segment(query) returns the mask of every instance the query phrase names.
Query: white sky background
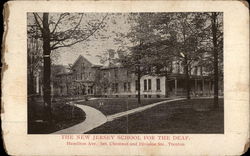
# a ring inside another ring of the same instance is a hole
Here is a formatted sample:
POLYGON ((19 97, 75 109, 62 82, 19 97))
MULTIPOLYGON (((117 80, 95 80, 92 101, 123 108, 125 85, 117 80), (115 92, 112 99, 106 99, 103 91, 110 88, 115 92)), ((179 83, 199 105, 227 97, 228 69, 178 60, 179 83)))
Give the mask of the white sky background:
MULTIPOLYGON (((114 38, 120 33, 126 34, 131 30, 129 30, 131 25, 131 21, 128 22, 128 13, 109 13, 107 18, 105 20, 105 30, 102 29, 96 32, 95 35, 90 37, 88 41, 84 41, 76 44, 70 47, 65 48, 65 47, 57 49, 54 52, 53 50, 51 56, 56 55, 58 59, 53 59, 54 57, 52 57, 53 60, 53 64, 60 64, 64 65, 73 64, 80 54, 85 57, 94 64, 101 64, 99 58, 95 55, 103 55, 108 49, 112 49, 117 50, 119 45, 115 44, 114 38)), ((91 20, 97 19, 98 21, 97 23, 101 21, 106 14, 107 13, 85 13, 81 22, 81 26, 84 27, 85 24, 91 20)), ((65 20, 61 26, 60 24, 58 29, 62 30, 66 30, 75 26, 70 26, 70 23, 65 20)), ((50 13, 50 19, 52 18, 55 23, 58 19, 60 13, 50 13)), ((34 17, 32 13, 28 13, 28 24, 34 23, 34 17)), ((123 41, 127 43, 128 47, 131 44, 127 38, 122 38, 123 41)), ((53 30, 53 27, 50 27, 51 31, 53 30)), ((41 13, 38 14, 42 17, 41 13)), ((79 18, 75 21, 78 22, 79 18)), ((77 14, 76 12, 71 14, 77 14)))
MULTIPOLYGON (((103 55, 103 53, 109 49, 117 50, 119 45, 115 45, 114 39, 117 33, 121 33, 125 34, 130 30, 130 25, 127 21, 128 17, 128 13, 109 13, 107 17, 104 22, 105 22, 105 30, 101 29, 96 32, 95 35, 90 37, 88 41, 80 42, 70 47, 65 47, 54 50, 51 54, 53 60, 53 64, 60 64, 64 65, 73 64, 80 54, 88 59, 91 63, 101 65, 99 58, 95 55, 103 55), (56 56, 57 57, 53 57, 53 55, 56 56)), ((96 19, 100 22, 107 13, 86 13, 83 18, 81 22, 81 26, 85 27, 84 26, 88 21, 96 19)), ((28 25, 34 23, 35 21, 34 17, 32 13, 27 13, 28 25)), ((52 18, 55 23, 57 21, 60 13, 50 13, 49 16, 50 20, 52 18)), ((71 27, 67 24, 59 25, 58 29, 65 30, 71 27)), ((125 43, 129 43, 128 39, 124 38, 125 43)), ((38 13, 41 17, 42 17, 42 13, 38 13)), ((51 28, 51 32, 54 27, 51 28)), ((78 22, 78 20, 75 21, 78 22)))
MULTIPOLYGON (((109 49, 113 49, 115 50, 117 49, 119 45, 115 45, 114 40, 116 32, 117 33, 124 33, 126 34, 129 30, 130 25, 126 22, 127 18, 127 14, 117 14, 113 15, 108 15, 108 16, 105 20, 106 24, 104 29, 106 29, 106 31, 102 30, 98 30, 100 31, 94 36, 90 36, 90 41, 84 41, 76 44, 70 47, 64 48, 60 48, 55 51, 51 52, 56 54, 58 57, 56 61, 53 62, 56 64, 62 64, 64 65, 73 64, 76 59, 77 59, 79 55, 83 55, 85 57, 91 62, 95 64, 100 64, 99 59, 96 55, 101 55, 106 51, 109 49), (101 36, 105 37, 103 40, 101 36)), ((106 13, 90 13, 88 18, 97 18, 94 16, 102 16, 98 18, 97 19, 101 20, 102 18, 106 13)), ((85 19, 80 23, 85 24, 83 23, 89 20, 85 18, 85 19)))

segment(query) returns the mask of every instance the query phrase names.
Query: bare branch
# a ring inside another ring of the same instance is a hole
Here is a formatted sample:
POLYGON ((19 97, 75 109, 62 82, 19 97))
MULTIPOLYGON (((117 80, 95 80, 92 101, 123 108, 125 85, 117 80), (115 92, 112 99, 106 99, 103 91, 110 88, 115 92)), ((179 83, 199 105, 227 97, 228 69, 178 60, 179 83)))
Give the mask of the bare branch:
POLYGON ((38 13, 33 13, 35 20, 37 24, 41 31, 41 33, 43 29, 37 18, 37 16, 41 18, 41 17, 36 14, 38 13))
POLYGON ((39 14, 35 13, 38 18, 39 18, 41 22, 43 21, 41 17, 40 18, 39 14))
POLYGON ((61 21, 67 14, 63 13, 65 14, 60 14, 60 15, 57 22, 56 23, 54 28, 51 33, 51 34, 55 34, 54 33, 58 25, 61 21))
MULTIPOLYGON (((81 22, 83 17, 83 13, 82 16, 81 16, 79 21, 69 35, 67 35, 63 38, 61 39, 55 38, 59 36, 57 36, 52 38, 51 41, 58 41, 51 47, 53 47, 60 43, 61 42, 66 40, 70 38, 74 33, 76 29, 77 29, 81 22)), ((70 30, 71 29, 67 30, 64 32, 70 31, 70 30)))
MULTIPOLYGON (((69 47, 75 44, 83 41, 88 39, 90 37, 98 30, 99 30, 104 21, 108 15, 107 13, 106 15, 101 21, 95 29, 88 35, 82 39, 76 41, 69 44, 65 44, 62 42, 60 43, 64 44, 61 46, 57 46, 56 48, 56 46, 59 42, 58 42, 51 47, 52 51, 53 50, 63 47, 69 47)), ((75 30, 77 27, 79 26, 75 27, 75 30)))

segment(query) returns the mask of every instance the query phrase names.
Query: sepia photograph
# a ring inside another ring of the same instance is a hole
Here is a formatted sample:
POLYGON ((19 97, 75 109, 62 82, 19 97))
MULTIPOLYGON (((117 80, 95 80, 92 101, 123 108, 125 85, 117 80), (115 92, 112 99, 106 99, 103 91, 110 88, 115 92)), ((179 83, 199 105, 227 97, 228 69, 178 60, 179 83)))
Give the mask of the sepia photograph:
POLYGON ((4 30, 2 48, 2 86, 1 107, 2 135, 5 149, 8 155, 181 155, 243 155, 249 148, 249 15, 249 5, 243 1, 86 1, 52 1, 12 1, 5 4, 4 9, 4 30))
POLYGON ((106 13, 88 12, 27 12, 27 19, 27 134, 34 134, 224 134, 224 97, 223 30, 223 12, 110 12, 106 13))

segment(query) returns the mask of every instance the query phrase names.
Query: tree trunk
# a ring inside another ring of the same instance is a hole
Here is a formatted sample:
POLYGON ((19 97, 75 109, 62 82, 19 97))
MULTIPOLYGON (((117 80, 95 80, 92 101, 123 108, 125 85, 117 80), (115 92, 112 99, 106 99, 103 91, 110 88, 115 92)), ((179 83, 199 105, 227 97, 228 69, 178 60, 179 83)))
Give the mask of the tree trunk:
POLYGON ((169 96, 168 93, 168 72, 166 68, 165 75, 165 97, 167 98, 169 96))
POLYGON ((185 72, 185 76, 186 82, 185 81, 186 85, 186 95, 187 99, 190 99, 190 89, 189 78, 190 80, 189 75, 188 60, 187 56, 185 56, 184 59, 185 72))
POLYGON ((44 81, 44 89, 43 87, 44 97, 43 95, 45 110, 45 120, 49 122, 51 122, 52 113, 51 110, 51 88, 50 84, 51 80, 50 81, 51 73, 51 62, 50 55, 51 51, 50 46, 50 33, 48 19, 48 13, 43 13, 43 23, 42 21, 43 27, 42 35, 43 39, 43 49, 44 67, 44 73, 43 77, 44 81))
POLYGON ((138 75, 137 79, 138 83, 138 96, 137 94, 138 98, 138 104, 141 104, 141 99, 140 95, 141 85, 140 86, 141 72, 140 67, 138 67, 138 75))
POLYGON ((215 25, 217 25, 216 21, 217 17, 216 13, 212 13, 212 28, 213 42, 213 46, 214 62, 214 109, 217 109, 219 107, 218 102, 218 52, 217 47, 218 49, 217 42, 217 34, 216 36, 217 30, 217 26, 215 25))

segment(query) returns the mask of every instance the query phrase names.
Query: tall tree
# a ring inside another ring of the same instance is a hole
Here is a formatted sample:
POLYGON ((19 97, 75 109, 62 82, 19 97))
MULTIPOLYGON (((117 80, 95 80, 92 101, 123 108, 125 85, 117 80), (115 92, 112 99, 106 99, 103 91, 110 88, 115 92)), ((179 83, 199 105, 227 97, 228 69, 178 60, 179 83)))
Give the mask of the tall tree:
POLYGON ((33 13, 35 23, 39 31, 40 36, 43 42, 43 65, 44 71, 43 75, 44 81, 43 79, 44 87, 44 102, 46 114, 46 120, 50 122, 52 118, 51 105, 51 52, 59 48, 68 47, 72 46, 76 44, 87 40, 97 32, 104 27, 104 21, 107 16, 107 14, 99 19, 91 19, 85 23, 81 23, 84 17, 88 18, 88 14, 78 13, 72 14, 68 13, 54 14, 49 17, 49 13, 43 13, 41 14, 37 13, 33 13))
POLYGON ((128 54, 120 58, 119 57, 119 62, 121 62, 121 64, 129 70, 137 75, 137 82, 136 86, 137 90, 137 94, 138 104, 141 104, 141 86, 140 81, 142 76, 144 75, 146 67, 147 67, 146 62, 145 63, 143 59, 141 45, 137 45, 139 46, 130 47, 131 53, 128 54))
POLYGON ((169 76, 172 71, 172 64, 175 59, 174 53, 175 54, 176 52, 177 34, 176 32, 170 29, 171 19, 171 14, 167 13, 162 13, 158 14, 152 14, 151 20, 150 21, 152 26, 151 27, 151 31, 156 33, 153 34, 156 36, 154 41, 150 46, 150 51, 152 56, 153 62, 152 67, 156 69, 151 73, 154 74, 162 76, 165 76, 165 97, 169 97, 169 87, 168 83, 169 79, 169 76))
POLYGON ((129 16, 128 20, 131 26, 128 34, 126 34, 126 38, 128 38, 132 44, 132 45, 130 49, 130 53, 126 54, 126 56, 121 59, 122 64, 127 67, 131 69, 137 76, 137 90, 138 104, 142 103, 141 102, 141 86, 140 81, 142 76, 149 73, 151 69, 150 63, 152 60, 150 57, 148 49, 150 47, 146 46, 158 37, 153 34, 155 33, 151 31, 151 24, 150 20, 152 16, 152 13, 130 13, 129 16))
POLYGON ((214 88, 214 99, 213 108, 216 109, 219 107, 218 102, 219 90, 219 86, 220 82, 223 82, 223 14, 220 12, 213 12, 211 13, 206 13, 207 24, 208 26, 206 30, 207 36, 206 40, 203 43, 205 54, 205 55, 202 60, 199 60, 199 63, 205 67, 207 67, 203 70, 212 77, 214 88))
POLYGON ((205 33, 208 28, 206 25, 206 21, 207 19, 203 16, 206 14, 200 13, 172 13, 170 17, 170 23, 168 28, 176 33, 177 39, 175 44, 175 55, 178 60, 180 60, 184 68, 185 77, 186 91, 186 95, 187 99, 190 99, 190 73, 192 68, 192 64, 201 58, 204 53, 203 49, 202 51, 203 46, 202 45, 207 36, 207 34, 205 33))
POLYGON ((218 13, 215 12, 211 13, 211 22, 212 28, 211 26, 212 34, 213 52, 213 58, 214 78, 214 109, 218 109, 219 107, 218 101, 219 91, 219 85, 218 87, 219 79, 219 67, 218 69, 219 61, 219 51, 222 51, 222 45, 223 47, 222 41, 223 43, 221 29, 222 26, 218 18, 219 18, 220 15, 221 17, 221 13, 218 13))

